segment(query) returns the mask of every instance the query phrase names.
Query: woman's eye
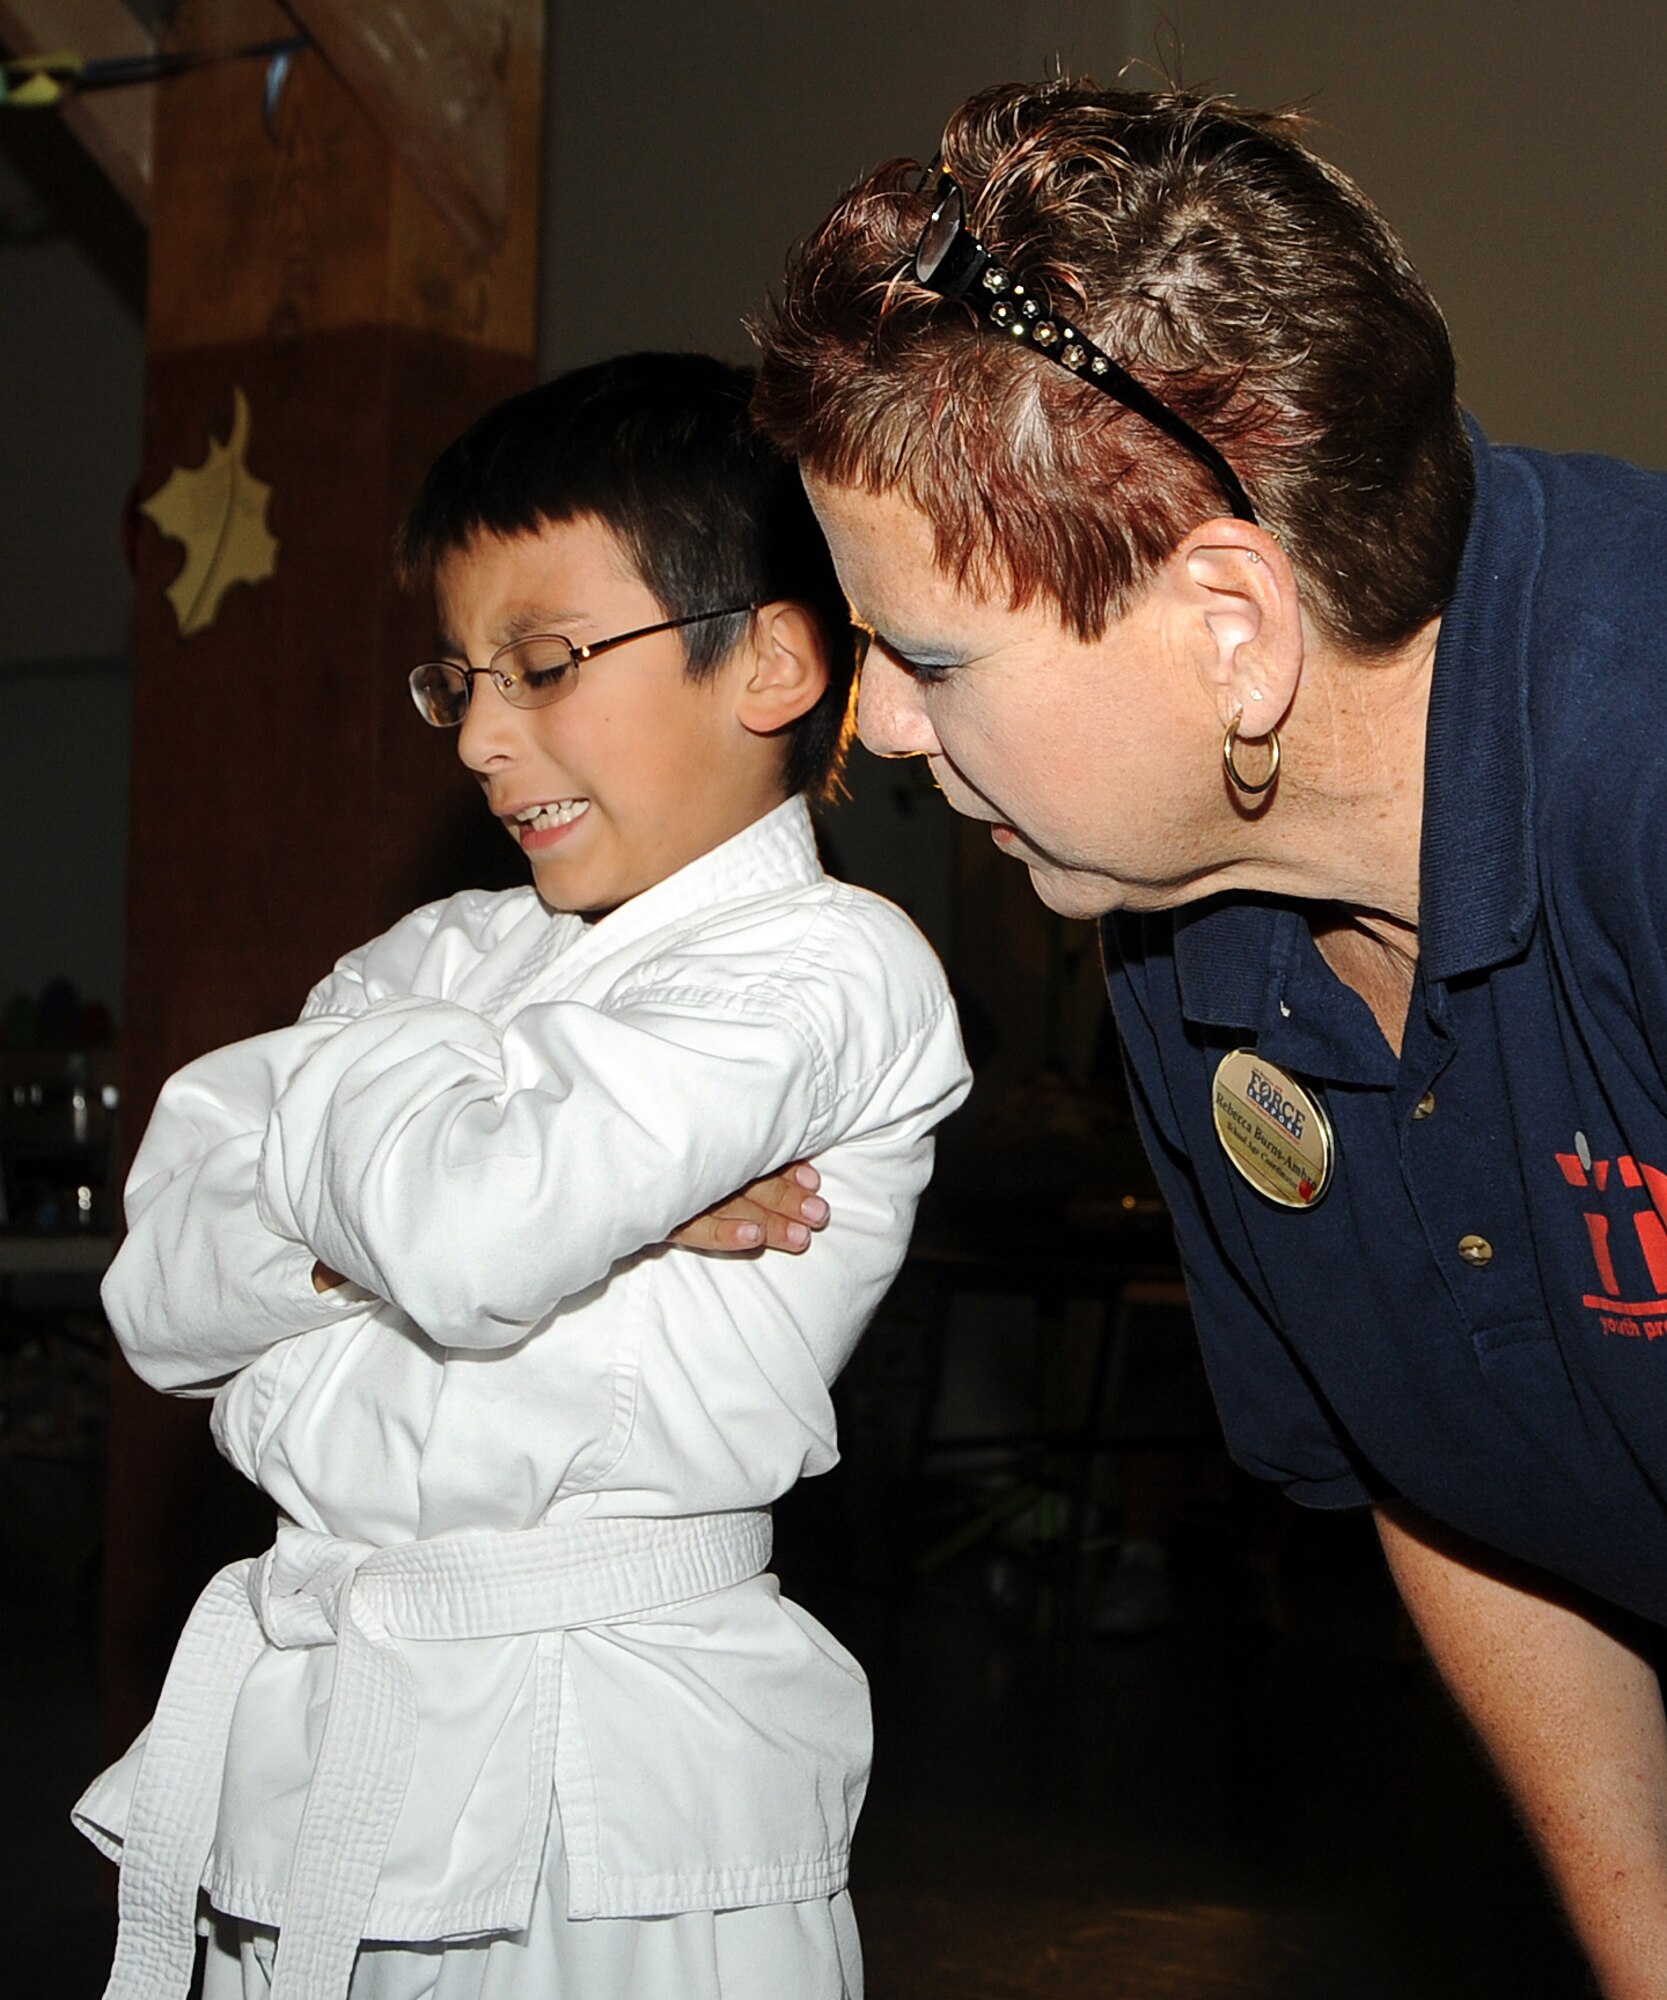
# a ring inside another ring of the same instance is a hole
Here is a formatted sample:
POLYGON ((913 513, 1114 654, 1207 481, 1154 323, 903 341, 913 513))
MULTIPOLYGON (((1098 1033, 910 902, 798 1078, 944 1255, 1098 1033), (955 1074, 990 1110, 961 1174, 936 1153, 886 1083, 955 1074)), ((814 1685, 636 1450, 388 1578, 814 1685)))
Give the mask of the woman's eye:
POLYGON ((909 655, 877 635, 875 641, 897 667, 911 679, 922 685, 935 685, 941 683, 953 670, 950 664, 920 660, 909 655))
POLYGON ((560 686, 572 670, 572 661, 549 666, 531 666, 523 668, 519 675, 523 685, 531 692, 548 692, 560 686))

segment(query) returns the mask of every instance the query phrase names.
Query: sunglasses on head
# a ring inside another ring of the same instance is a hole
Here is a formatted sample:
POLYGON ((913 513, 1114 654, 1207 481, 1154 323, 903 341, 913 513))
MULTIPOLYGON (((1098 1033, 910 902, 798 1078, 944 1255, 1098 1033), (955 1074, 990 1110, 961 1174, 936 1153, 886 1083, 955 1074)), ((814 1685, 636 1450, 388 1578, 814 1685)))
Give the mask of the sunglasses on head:
POLYGON ((933 208, 914 251, 908 273, 915 281, 947 300, 965 302, 987 324, 1095 386, 1163 432, 1213 474, 1234 516, 1255 525, 1257 517, 1243 485, 1223 455, 1166 403, 1149 391, 1087 336, 1054 311, 1040 289, 1016 278, 1007 266, 989 252, 967 225, 965 197, 954 177, 946 173, 937 180, 933 208))

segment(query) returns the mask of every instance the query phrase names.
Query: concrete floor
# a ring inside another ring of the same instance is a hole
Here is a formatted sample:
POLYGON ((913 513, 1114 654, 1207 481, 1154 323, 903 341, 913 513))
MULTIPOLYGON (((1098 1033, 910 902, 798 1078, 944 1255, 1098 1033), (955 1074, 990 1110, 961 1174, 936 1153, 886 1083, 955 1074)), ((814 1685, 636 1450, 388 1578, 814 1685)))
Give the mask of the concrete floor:
MULTIPOLYGON (((1151 2000, 1549 2000, 1587 1990, 1517 1833, 1423 1666, 1411 1658, 1363 1521, 1303 1517, 1283 1555, 1284 1633, 1257 1635, 1238 1626, 1221 1523, 1194 1525, 1180 1546, 1178 1620, 1163 1634, 1134 1644, 1046 1636, 1000 1612, 989 1591, 990 1549, 978 1547, 902 1597, 858 1588, 814 1556, 826 1536, 788 1508, 780 1529, 786 1581, 864 1657, 875 1686, 879 1754, 854 1879, 874 2000, 1069 2000, 1081 1994, 1151 2000)), ((0 1696, 10 1717, 0 1899, 0 1991, 52 2000, 91 2000, 103 1987, 111 1925, 108 1882, 64 1821, 68 1803, 99 1760, 94 1635, 99 1502, 95 1467, 0 1457, 0 1696)))

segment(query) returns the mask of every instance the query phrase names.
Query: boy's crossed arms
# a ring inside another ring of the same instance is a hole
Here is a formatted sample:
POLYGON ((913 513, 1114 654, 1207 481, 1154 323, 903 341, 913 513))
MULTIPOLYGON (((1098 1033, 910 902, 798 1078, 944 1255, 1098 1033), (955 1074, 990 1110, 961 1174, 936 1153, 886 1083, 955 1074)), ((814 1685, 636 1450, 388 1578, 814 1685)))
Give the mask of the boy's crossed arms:
POLYGON ((443 994, 388 991, 388 968, 422 952, 451 905, 418 912, 370 948, 381 980, 368 992, 357 953, 318 989, 299 1023, 203 1057, 167 1085, 135 1165, 129 1191, 130 1238, 111 1291, 138 1372, 161 1389, 206 1393, 278 1342, 386 1298, 443 1347, 488 1349, 513 1345, 559 1304, 641 1250, 674 1239, 690 1247, 728 1248, 746 1222, 793 1249, 790 1224, 825 1220, 827 1206, 782 1162, 900 1119, 926 1132, 944 1107, 920 1101, 920 1045, 955 1033, 935 1001, 902 1027, 886 1014, 925 948, 902 918, 869 905, 871 1009, 850 1006, 851 963, 840 964, 836 1007, 819 1008, 815 949, 804 947, 789 970, 769 952, 736 984, 744 949, 720 981, 710 967, 653 965, 599 1005, 569 999, 527 1004, 501 1026, 443 994), (831 1033, 863 1035, 875 1039, 869 1062, 822 1045, 831 1033), (825 1080, 835 1073, 863 1080, 830 1100, 825 1080), (897 1075, 902 1096, 888 1098, 887 1072, 897 1075))

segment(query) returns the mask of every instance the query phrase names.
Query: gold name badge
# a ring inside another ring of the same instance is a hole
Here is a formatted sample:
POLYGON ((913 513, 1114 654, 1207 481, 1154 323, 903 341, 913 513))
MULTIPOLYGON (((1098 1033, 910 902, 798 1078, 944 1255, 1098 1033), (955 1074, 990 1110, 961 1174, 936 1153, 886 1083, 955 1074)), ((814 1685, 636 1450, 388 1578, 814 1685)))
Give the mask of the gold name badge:
POLYGON ((1334 1139, 1324 1109, 1288 1074, 1251 1051, 1240 1049, 1226 1055, 1216 1070, 1213 1086, 1213 1121, 1230 1164, 1260 1193, 1277 1204, 1295 1209, 1309 1208, 1321 1199, 1330 1183, 1334 1161, 1334 1139))

